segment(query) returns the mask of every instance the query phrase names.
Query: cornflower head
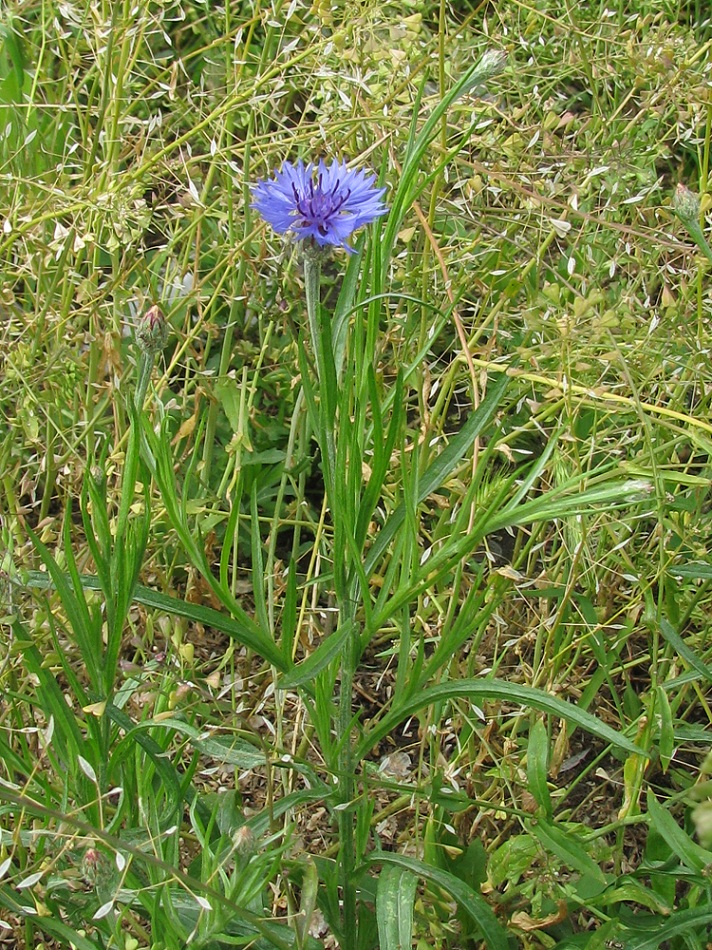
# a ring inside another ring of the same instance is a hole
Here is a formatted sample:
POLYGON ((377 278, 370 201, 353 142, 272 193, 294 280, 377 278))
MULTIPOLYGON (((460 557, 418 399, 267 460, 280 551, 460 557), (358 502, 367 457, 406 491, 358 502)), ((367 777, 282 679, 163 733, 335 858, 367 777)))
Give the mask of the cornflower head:
POLYGON ((375 187, 376 176, 361 170, 349 170, 345 161, 334 160, 328 168, 323 160, 305 165, 301 160, 294 164, 287 161, 272 179, 258 181, 252 188, 253 201, 252 206, 278 234, 292 232, 297 240, 305 241, 322 248, 330 245, 344 248, 351 254, 354 250, 347 241, 353 232, 387 212, 382 199, 386 189, 375 187))

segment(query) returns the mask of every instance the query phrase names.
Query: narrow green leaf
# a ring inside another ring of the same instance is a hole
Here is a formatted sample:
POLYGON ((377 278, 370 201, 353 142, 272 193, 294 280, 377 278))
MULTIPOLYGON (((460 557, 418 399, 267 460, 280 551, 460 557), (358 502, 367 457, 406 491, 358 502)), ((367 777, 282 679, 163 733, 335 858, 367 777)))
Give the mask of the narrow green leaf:
POLYGON ((264 630, 269 630, 269 620, 267 610, 264 580, 264 561, 257 500, 258 488, 258 481, 254 480, 252 487, 250 502, 251 520, 252 583, 256 615, 259 623, 264 630))
POLYGON ((473 567, 468 566, 470 589, 464 601, 458 604, 457 611, 452 623, 444 626, 439 641, 421 673, 419 678, 410 683, 406 698, 423 685, 433 681, 439 669, 445 664, 449 663, 466 641, 485 631, 491 620, 492 615, 500 604, 507 581, 502 578, 493 584, 481 583, 483 575, 488 568, 487 562, 484 558, 481 563, 473 567))
POLYGON ((660 723, 659 744, 658 744, 662 768, 665 773, 670 764, 674 751, 674 729, 673 716, 666 690, 659 685, 656 689, 656 702, 660 723))
POLYGON ((542 719, 537 719, 530 731, 527 752, 527 768, 528 788, 539 806, 543 809, 549 818, 552 814, 552 805, 548 785, 549 749, 549 736, 545 725, 542 719))
POLYGON ((488 950, 508 950, 509 945, 506 932, 498 922, 494 913, 480 893, 452 874, 444 870, 403 855, 390 852, 379 852, 369 856, 369 864, 379 864, 392 865, 405 869, 418 877, 426 880, 445 890, 458 902, 459 907, 469 915, 482 931, 488 950))
POLYGON ((78 597, 75 585, 79 576, 73 559, 69 534, 68 521, 65 521, 65 552, 69 574, 62 571, 51 553, 28 525, 26 530, 47 569, 47 573, 41 575, 45 580, 45 589, 53 585, 59 595, 70 626, 75 637, 93 687, 97 688, 101 680, 101 667, 100 656, 101 634, 100 630, 92 631, 92 619, 81 591, 78 597))
POLYGON ((383 489, 384 480, 389 469, 397 435, 400 430, 404 412, 403 405, 403 376, 399 371, 394 389, 395 394, 392 404, 392 412, 387 434, 384 439, 382 418, 373 371, 369 366, 369 374, 368 378, 371 404, 373 413, 373 456, 371 473, 359 507, 356 534, 357 545, 362 548, 366 540, 369 524, 383 489))
POLYGON ((85 536, 93 558, 97 567, 97 572, 108 595, 110 576, 109 554, 113 540, 110 527, 104 475, 97 478, 93 475, 91 467, 88 467, 85 475, 80 504, 85 536))
POLYGON ((699 873, 703 873, 712 866, 712 852, 696 844, 678 824, 668 810, 660 805, 652 791, 648 788, 647 801, 647 807, 649 823, 664 840, 670 848, 687 867, 699 873))
POLYGON ((647 934, 641 934, 639 927, 623 933, 625 950, 657 950, 666 945, 666 941, 674 937, 692 933, 696 930, 702 941, 708 939, 712 925, 712 907, 708 902, 698 907, 674 912, 672 916, 653 931, 647 934))
POLYGON ((47 718, 54 716, 55 731, 53 738, 54 751, 58 752, 65 758, 65 762, 76 760, 76 754, 87 740, 80 729, 76 718, 66 701, 65 695, 52 673, 43 663, 44 657, 35 645, 23 642, 20 624, 14 625, 17 642, 21 645, 22 656, 28 671, 37 678, 38 688, 42 698, 42 707, 47 718))
POLYGON ((607 483, 580 490, 575 482, 550 491, 517 505, 508 504, 488 525, 488 533, 512 526, 573 516, 603 506, 613 509, 637 504, 646 498, 650 491, 650 483, 611 478, 607 483))
POLYGON ((135 499, 135 490, 140 467, 141 415, 130 399, 127 406, 130 417, 130 423, 121 480, 121 488, 115 535, 116 544, 121 544, 125 538, 131 509, 135 499))
POLYGON ((668 569, 670 573, 677 577, 689 578, 703 580, 712 580, 712 563, 704 562, 691 562, 691 563, 673 566, 668 569))
POLYGON ((617 903, 635 903, 646 907, 656 913, 667 916, 671 913, 672 908, 662 897, 645 886, 641 881, 640 882, 631 876, 618 879, 622 882, 607 889, 605 893, 605 901, 608 906, 617 903))
POLYGON ((203 546, 197 542, 188 526, 185 514, 186 498, 179 499, 173 469, 173 463, 166 433, 156 434, 146 421, 143 431, 143 448, 146 464, 158 487, 169 520, 179 538, 190 561, 201 574, 216 597, 236 621, 241 634, 236 637, 279 669, 285 669, 287 663, 268 632, 251 619, 229 590, 222 586, 219 580, 215 578, 208 563, 203 546))
POLYGON ((309 355, 304 336, 300 334, 297 356, 299 364, 301 384, 301 390, 304 396, 307 409, 307 415, 314 433, 320 433, 320 421, 314 382, 315 372, 313 364, 309 361, 309 355))
POLYGON ((243 395, 242 389, 232 376, 221 377, 215 378, 213 385, 213 393, 228 420, 232 432, 237 433, 242 431, 242 420, 241 416, 243 395))
POLYGON ((300 905, 300 912, 296 917, 296 926, 298 938, 298 945, 302 946, 308 938, 313 916, 315 911, 319 887, 318 871, 315 862, 311 857, 307 856, 301 863, 302 871, 300 905))
MULTIPOLYGON (((417 503, 422 503, 426 498, 440 487, 468 451, 477 437, 491 420, 510 381, 509 377, 503 374, 500 378, 488 388, 487 395, 480 405, 470 416, 460 430, 451 440, 448 445, 432 463, 419 480, 417 503)), ((369 576, 392 539, 405 520, 406 514, 406 505, 402 502, 392 514, 381 530, 366 559, 364 572, 369 576)))
POLYGON ((12 64, 16 87, 18 95, 16 101, 21 103, 22 99, 21 95, 25 82, 25 58, 21 38, 23 31, 23 23, 22 19, 15 20, 9 15, 7 7, 4 12, 3 22, 0 26, 0 39, 4 48, 8 53, 12 64))
POLYGON ((418 877, 411 870, 395 865, 386 865, 381 871, 378 881, 376 901, 376 912, 379 936, 380 950, 410 950, 412 943, 413 917, 413 909, 418 877))
POLYGON ((293 689, 306 683, 310 682, 338 656, 354 631, 354 625, 351 621, 340 626, 323 641, 309 657, 280 679, 278 689, 293 689))
POLYGON ((447 682, 426 689, 389 712, 364 735, 356 747, 355 754, 358 760, 364 757, 370 749, 399 725, 403 721, 431 704, 459 698, 472 700, 478 706, 487 699, 503 701, 537 709, 579 726, 613 746, 633 754, 644 754, 642 750, 632 742, 590 714, 541 690, 526 686, 493 679, 479 679, 447 682))
POLYGON ((540 819, 529 823, 531 832, 548 852, 555 855, 566 865, 584 875, 591 877, 602 885, 607 884, 607 879, 600 867, 585 851, 580 840, 566 832, 562 827, 544 819, 540 819))
MULTIPOLYGON (((349 255, 347 266, 342 278, 340 292, 334 310, 332 319, 333 327, 333 340, 334 362, 336 370, 337 379, 341 379, 344 358, 348 333, 349 319, 353 311, 353 304, 358 288, 362 254, 358 248, 356 253, 349 255)), ((362 246, 362 240, 358 244, 362 246)))
POLYGON ((286 574, 286 585, 283 608, 281 618, 281 637, 280 646, 284 656, 291 660, 293 656, 297 617, 297 574, 295 561, 291 559, 286 574))
POLYGON ((134 601, 163 611, 208 625, 224 633, 253 650, 274 666, 281 670, 288 668, 288 664, 280 651, 271 639, 262 635, 261 630, 252 623, 245 624, 242 619, 235 619, 221 612, 205 606, 180 600, 142 586, 137 586, 134 592, 134 601))
POLYGON ((251 769, 264 765, 266 760, 266 754, 240 736, 226 735, 213 736, 187 722, 177 718, 170 719, 148 719, 134 726, 134 733, 138 730, 161 729, 171 730, 188 738, 192 746, 218 762, 235 766, 241 769, 251 769))
POLYGON ((667 619, 661 618, 659 625, 660 632, 663 637, 684 660, 690 666, 708 681, 712 681, 712 668, 703 662, 684 641, 667 619))
POLYGON ((220 736, 209 738, 196 738, 192 740, 192 745, 207 756, 216 761, 245 770, 256 768, 265 765, 265 755, 248 742, 238 737, 220 736))
POLYGON ((478 62, 465 71, 457 81, 434 108, 419 131, 417 127, 420 100, 424 90, 424 82, 420 87, 416 100, 406 153, 397 188, 391 199, 391 208, 380 240, 381 266, 378 270, 378 282, 382 288, 386 283, 384 269, 388 266, 397 234, 406 211, 417 195, 418 189, 418 179, 423 166, 423 157, 431 141, 440 130, 442 118, 456 100, 492 73, 487 69, 488 59, 491 54, 486 53, 478 62))
MULTIPOLYGON (((271 639, 263 637, 258 627, 256 634, 254 622, 245 623, 204 605, 188 603, 137 584, 134 593, 133 602, 173 615, 204 624, 224 633, 253 650, 274 666, 281 670, 286 670, 290 665, 271 639)), ((54 578, 49 577, 43 572, 29 571, 27 575, 28 586, 45 590, 53 585, 54 578)), ((101 590, 101 585, 96 577, 89 575, 80 575, 82 587, 93 590, 101 590)))
MULTIPOLYGON (((119 743, 115 746, 113 755, 121 756, 121 746, 136 742, 152 760, 158 774, 163 782, 171 802, 172 810, 166 817, 166 821, 171 821, 182 804, 182 798, 180 777, 177 771, 170 763, 166 757, 165 750, 151 737, 143 733, 149 726, 143 723, 137 724, 125 713, 113 704, 108 702, 105 710, 106 716, 123 730, 124 734, 119 743)), ((195 794, 191 787, 188 797, 192 799, 195 794)))

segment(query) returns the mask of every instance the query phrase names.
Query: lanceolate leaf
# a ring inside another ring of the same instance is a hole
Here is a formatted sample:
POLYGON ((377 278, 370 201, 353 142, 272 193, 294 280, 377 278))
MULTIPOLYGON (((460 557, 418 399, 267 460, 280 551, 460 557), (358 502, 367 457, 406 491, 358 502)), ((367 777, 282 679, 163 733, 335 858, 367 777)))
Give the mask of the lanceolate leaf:
POLYGON ((615 747, 632 754, 641 754, 642 750, 632 742, 593 716, 572 704, 556 698, 541 690, 526 686, 493 679, 478 679, 457 681, 440 684, 424 690, 387 714, 365 734, 356 748, 355 754, 359 759, 365 756, 372 747, 405 720, 431 704, 457 699, 469 699, 479 706, 485 700, 498 700, 538 709, 582 728, 615 747))
POLYGON ((388 852, 380 852, 371 856, 370 863, 392 865, 406 869, 417 876, 431 882, 446 891, 457 901, 459 906, 475 921, 482 931, 488 950, 508 950, 509 945, 506 932, 497 920, 493 912, 483 897, 469 885, 445 870, 429 865, 404 855, 388 852))
POLYGON ((411 870, 395 865, 388 865, 382 869, 378 882, 376 902, 376 909, 380 946, 380 950, 406 950, 412 946, 413 907, 418 877, 411 870))
POLYGON ((687 867, 699 873, 705 873, 712 865, 712 852, 702 847, 692 840, 686 832, 680 827, 667 809, 660 805, 652 791, 648 788, 647 801, 648 815, 650 824, 665 841, 671 849, 687 867))
POLYGON ((574 836, 566 834, 565 830, 552 822, 541 818, 530 824, 531 832, 549 852, 555 855, 563 862, 570 867, 598 882, 603 887, 606 883, 606 877, 600 867, 586 852, 574 836))
POLYGON ((344 648, 349 638, 353 633, 354 627, 353 623, 347 622, 324 640, 310 656, 287 675, 281 679, 278 685, 280 689, 292 689, 314 679, 344 648))

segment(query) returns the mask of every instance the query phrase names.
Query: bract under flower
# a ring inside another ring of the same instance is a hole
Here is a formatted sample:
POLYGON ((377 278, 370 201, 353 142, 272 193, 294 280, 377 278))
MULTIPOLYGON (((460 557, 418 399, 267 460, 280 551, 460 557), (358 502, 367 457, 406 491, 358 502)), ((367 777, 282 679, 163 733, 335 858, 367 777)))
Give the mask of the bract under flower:
POLYGON ((311 240, 320 247, 331 245, 353 250, 347 242, 353 232, 387 212, 382 199, 386 189, 375 187, 376 176, 360 170, 349 170, 345 162, 334 161, 327 167, 323 160, 305 165, 301 160, 295 165, 287 161, 273 179, 260 181, 252 188, 253 206, 269 225, 278 233, 292 232, 297 240, 311 240))

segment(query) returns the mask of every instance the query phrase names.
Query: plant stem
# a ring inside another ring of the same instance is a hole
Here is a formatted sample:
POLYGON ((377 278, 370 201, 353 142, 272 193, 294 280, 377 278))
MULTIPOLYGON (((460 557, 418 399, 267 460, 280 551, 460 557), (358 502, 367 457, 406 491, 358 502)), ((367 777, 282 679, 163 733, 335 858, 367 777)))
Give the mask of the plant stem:
MULTIPOLYGON (((340 865, 342 885, 342 930, 341 945, 346 950, 357 947, 358 941, 358 921, 355 883, 353 879, 355 867, 354 815, 351 805, 354 795, 354 767, 351 737, 352 709, 352 693, 356 655, 355 646, 358 642, 357 629, 354 625, 342 657, 338 725, 339 750, 338 761, 338 824, 340 844, 340 865)), ((340 622, 344 622, 340 609, 340 622)))
POLYGON ((342 892, 342 931, 340 938, 341 950, 355 950, 358 944, 358 920, 354 872, 356 863, 354 817, 351 806, 354 796, 354 766, 351 736, 352 715, 352 691, 360 640, 355 619, 354 598, 349 590, 347 563, 348 550, 343 541, 343 532, 349 528, 343 521, 336 481, 337 399, 336 373, 330 323, 320 318, 320 293, 321 251, 315 248, 307 248, 304 255, 306 301, 310 334, 317 368, 319 400, 318 419, 314 421, 321 451, 324 482, 334 530, 334 586, 340 627, 350 626, 350 635, 341 657, 340 672, 340 692, 336 722, 338 748, 337 767, 337 819, 340 843, 339 863, 342 892))
POLYGON ((320 410, 316 430, 320 444, 325 485, 333 516, 335 497, 334 484, 336 458, 335 439, 335 381, 336 377, 331 338, 330 326, 323 325, 320 319, 320 295, 321 253, 319 249, 306 249, 304 260, 306 301, 310 334, 316 362, 319 387, 320 410))
POLYGON ((146 351, 142 351, 140 354, 138 370, 138 376, 134 402, 136 410, 140 413, 143 409, 147 391, 154 363, 154 355, 146 351))

